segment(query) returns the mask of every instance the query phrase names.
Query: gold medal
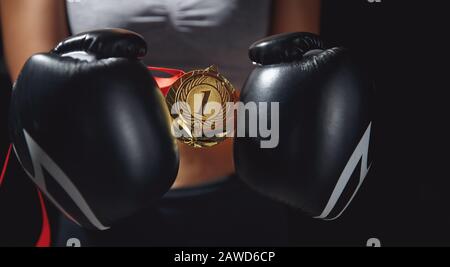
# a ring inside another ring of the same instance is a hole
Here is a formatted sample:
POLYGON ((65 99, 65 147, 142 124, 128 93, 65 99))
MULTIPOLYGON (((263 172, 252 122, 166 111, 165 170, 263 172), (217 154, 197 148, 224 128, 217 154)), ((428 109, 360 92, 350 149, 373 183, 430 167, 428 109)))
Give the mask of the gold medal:
POLYGON ((187 73, 177 80, 171 87, 166 98, 166 100, 174 122, 174 133, 177 138, 188 145, 201 148, 214 146, 225 140, 226 137, 233 131, 234 127, 232 120, 234 113, 233 105, 236 100, 236 91, 230 82, 218 72, 217 67, 212 66, 204 70, 196 70, 187 73))

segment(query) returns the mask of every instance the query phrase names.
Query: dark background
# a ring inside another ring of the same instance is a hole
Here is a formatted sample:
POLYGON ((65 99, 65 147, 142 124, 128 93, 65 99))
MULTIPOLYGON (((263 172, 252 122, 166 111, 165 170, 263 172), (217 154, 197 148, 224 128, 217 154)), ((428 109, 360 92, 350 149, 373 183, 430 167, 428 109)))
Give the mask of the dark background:
POLYGON ((296 233, 292 239, 294 244, 303 245, 365 245, 367 240, 372 237, 379 238, 384 246, 450 246, 450 208, 448 164, 448 133, 446 129, 448 121, 447 65, 446 18, 445 6, 439 6, 439 1, 390 1, 384 0, 380 3, 371 3, 362 0, 338 1, 325 1, 323 28, 323 36, 332 42, 343 44, 359 52, 360 56, 366 59, 376 82, 378 108, 374 126, 373 153, 374 163, 364 185, 348 210, 340 220, 333 222, 321 222, 314 220, 306 220, 297 213, 293 213, 291 223, 291 231, 296 233))
MULTIPOLYGON (((347 46, 360 54, 366 61, 376 82, 378 110, 374 126, 373 149, 371 153, 374 163, 365 183, 350 207, 340 220, 332 222, 325 222, 309 219, 297 212, 292 212, 290 228, 292 245, 333 246, 364 246, 369 238, 379 238, 384 246, 450 246, 450 208, 448 164, 448 135, 445 129, 448 122, 447 53, 446 31, 444 20, 447 16, 445 6, 438 6, 441 1, 424 1, 420 2, 383 0, 379 3, 370 3, 366 0, 324 0, 322 36, 331 43, 347 46)), ((35 234, 40 226, 40 217, 34 188, 25 176, 5 180, 5 184, 0 190, 0 244, 5 241, 9 244, 32 245, 36 238, 35 234)), ((6 118, 10 87, 4 68, 0 66, 0 125, 4 125, 0 130, 0 160, 4 157, 8 144, 6 118)))

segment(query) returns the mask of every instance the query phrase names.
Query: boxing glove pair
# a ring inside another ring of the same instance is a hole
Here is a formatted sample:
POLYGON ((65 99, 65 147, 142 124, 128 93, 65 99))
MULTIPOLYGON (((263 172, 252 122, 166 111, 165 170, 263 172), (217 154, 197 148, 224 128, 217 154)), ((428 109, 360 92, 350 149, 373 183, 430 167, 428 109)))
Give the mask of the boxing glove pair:
MULTIPOLYGON (((26 172, 51 201, 66 215, 81 226, 102 230, 150 205, 171 188, 178 170, 178 154, 175 142, 171 134, 169 114, 164 100, 154 79, 140 60, 147 52, 146 42, 139 35, 123 30, 101 30, 82 34, 65 40, 49 53, 35 55, 28 60, 14 86, 10 116, 10 130, 15 152, 26 172)), ((242 103, 279 103, 279 144, 272 148, 261 148, 262 137, 239 137, 235 139, 235 159, 237 175, 259 192, 307 212, 316 218, 333 219, 340 215, 358 191, 370 167, 368 160, 368 147, 371 133, 373 88, 369 78, 360 65, 344 48, 327 49, 317 36, 303 32, 270 37, 255 44, 250 48, 250 57, 257 66, 250 75, 241 93, 242 103)), ((249 126, 244 119, 243 125, 249 126)))

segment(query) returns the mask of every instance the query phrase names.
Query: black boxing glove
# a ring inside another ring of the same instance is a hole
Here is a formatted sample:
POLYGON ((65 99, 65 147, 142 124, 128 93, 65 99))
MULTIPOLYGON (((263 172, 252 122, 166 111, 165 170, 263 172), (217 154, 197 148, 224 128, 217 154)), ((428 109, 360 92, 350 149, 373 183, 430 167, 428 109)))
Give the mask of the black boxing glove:
POLYGON ((25 171, 52 202, 64 213, 79 225, 94 229, 105 230, 116 222, 146 208, 168 191, 173 183, 178 171, 178 152, 170 128, 170 117, 163 97, 150 73, 140 60, 147 52, 147 46, 142 37, 132 32, 116 29, 111 29, 85 33, 69 38, 61 43, 50 53, 34 55, 27 61, 13 89, 9 123, 14 149, 25 171))
MULTIPOLYGON (((302 210, 314 217, 329 220, 339 217, 347 207, 362 184, 371 166, 368 156, 373 115, 373 83, 359 62, 345 48, 327 48, 317 35, 306 33, 291 33, 269 37, 254 44, 250 47, 250 58, 257 66, 250 75, 241 93, 241 100, 244 104, 253 103, 279 103, 279 119, 275 109, 268 109, 269 124, 279 125, 279 144, 273 148, 261 148, 262 137, 249 137, 249 122, 245 122, 247 134, 245 138, 235 138, 235 162, 238 175, 253 188, 263 194, 302 210)), ((265 118, 267 114, 258 114, 258 119, 265 118)))

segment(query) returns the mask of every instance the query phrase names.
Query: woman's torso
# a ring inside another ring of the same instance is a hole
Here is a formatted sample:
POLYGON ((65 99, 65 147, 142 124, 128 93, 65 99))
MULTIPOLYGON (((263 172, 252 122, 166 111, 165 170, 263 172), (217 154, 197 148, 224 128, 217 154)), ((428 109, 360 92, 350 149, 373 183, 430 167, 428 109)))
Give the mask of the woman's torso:
MULTIPOLYGON (((183 69, 185 71, 207 67, 214 64, 218 66, 220 70, 237 88, 241 87, 252 67, 248 54, 248 48, 252 43, 268 34, 270 23, 270 0, 85 0, 71 1, 67 0, 67 5, 70 27, 73 34, 100 28, 124 28, 135 31, 143 35, 150 47, 145 63, 150 65, 183 69)), ((287 213, 284 207, 264 198, 253 192, 235 178, 228 178, 226 182, 195 188, 170 191, 160 202, 156 208, 143 212, 109 232, 93 233, 82 230, 66 219, 61 218, 55 234, 55 245, 64 246, 68 238, 78 238, 85 245, 177 245, 190 246, 195 245, 287 245, 287 213)))
POLYGON ((138 0, 134 1, 120 0, 67 0, 67 8, 70 27, 73 34, 100 28, 126 28, 137 32, 143 35, 149 44, 149 54, 145 59, 145 63, 155 66, 178 68, 188 71, 194 69, 205 68, 214 64, 219 66, 221 72, 228 77, 236 87, 240 88, 252 67, 248 55, 248 47, 255 41, 267 35, 270 24, 270 10, 271 0, 138 0))

